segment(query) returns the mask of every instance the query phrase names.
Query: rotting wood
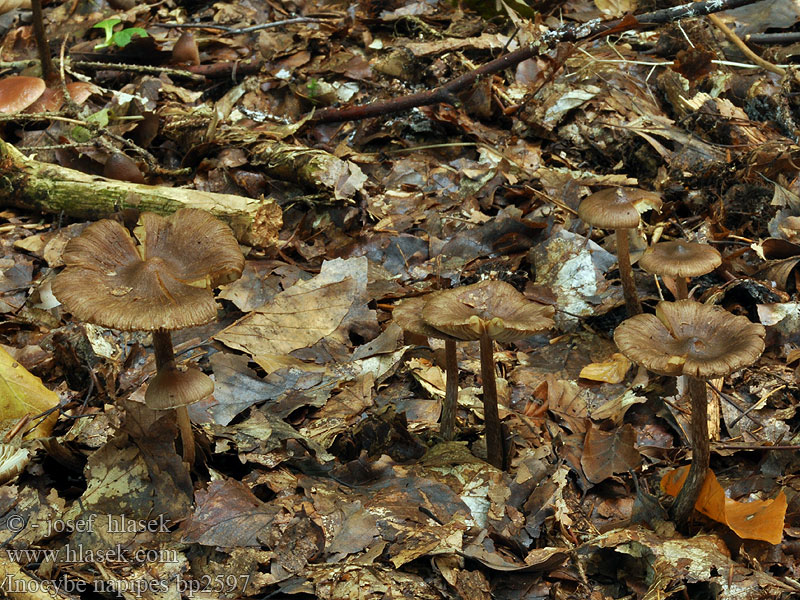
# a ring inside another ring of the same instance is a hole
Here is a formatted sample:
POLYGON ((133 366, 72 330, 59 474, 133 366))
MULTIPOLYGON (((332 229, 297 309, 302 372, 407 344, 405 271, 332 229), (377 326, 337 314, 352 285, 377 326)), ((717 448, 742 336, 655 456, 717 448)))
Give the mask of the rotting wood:
POLYGON ((183 207, 201 208, 208 211, 230 225, 239 242, 261 248, 273 245, 282 225, 282 210, 272 198, 259 199, 180 188, 136 184, 89 175, 78 171, 28 158, 13 146, 0 140, 0 207, 13 207, 94 220, 108 217, 125 210, 149 211, 164 215, 168 215, 183 207))
POLYGON ((249 164, 257 167, 270 177, 297 184, 305 189, 329 195, 339 201, 351 201, 362 188, 368 178, 355 163, 340 158, 323 150, 282 142, 282 138, 293 134, 301 124, 283 125, 266 123, 254 129, 224 122, 216 119, 212 111, 206 107, 186 110, 182 107, 174 106, 160 112, 161 134, 187 151, 210 143, 219 147, 230 146, 241 148, 247 153, 249 164))

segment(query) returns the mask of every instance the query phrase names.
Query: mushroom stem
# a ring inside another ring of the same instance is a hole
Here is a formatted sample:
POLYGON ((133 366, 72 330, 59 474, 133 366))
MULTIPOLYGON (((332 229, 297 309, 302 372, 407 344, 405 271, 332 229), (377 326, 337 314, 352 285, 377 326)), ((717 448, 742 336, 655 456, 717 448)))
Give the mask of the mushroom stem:
POLYGON ((173 364, 175 359, 173 346, 170 331, 161 329, 153 331, 153 343, 157 372, 173 364))
MULTIPOLYGON (((194 437, 189 416, 187 407, 184 405, 175 408, 176 419, 181 439, 183 461, 191 466, 195 460, 195 450, 194 437)), ((173 346, 170 331, 161 329, 153 331, 153 343, 157 372, 174 366, 175 359, 173 346)))
POLYGON ((504 469, 504 455, 501 425, 499 417, 493 351, 493 343, 485 326, 480 339, 481 372, 482 376, 485 431, 487 450, 487 458, 488 462, 499 469, 504 469))
POLYGON ((447 339, 445 343, 446 381, 446 393, 442 408, 441 425, 440 432, 443 438, 448 441, 454 439, 455 435, 456 418, 458 395, 458 366, 456 350, 456 341, 447 339))
POLYGON ((710 462, 710 449, 708 432, 707 399, 706 384, 704 380, 691 376, 687 376, 692 411, 691 418, 691 428, 692 460, 688 476, 671 509, 672 517, 679 529, 686 524, 692 512, 706 478, 710 462))
POLYGON ((634 316, 642 313, 642 308, 637 293, 631 265, 629 248, 628 229, 622 228, 616 230, 616 240, 617 254, 620 277, 622 284, 624 297, 627 310, 629 316, 634 316))
POLYGON ((677 300, 688 299, 688 287, 687 278, 680 276, 676 278, 676 284, 677 300))

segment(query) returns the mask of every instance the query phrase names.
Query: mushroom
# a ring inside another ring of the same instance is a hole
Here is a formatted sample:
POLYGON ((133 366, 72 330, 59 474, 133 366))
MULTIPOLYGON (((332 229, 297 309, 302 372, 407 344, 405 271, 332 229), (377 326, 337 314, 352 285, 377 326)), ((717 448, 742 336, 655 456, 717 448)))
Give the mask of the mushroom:
POLYGON ((628 316, 640 314, 642 310, 634 282, 630 258, 628 230, 638 227, 640 220, 640 213, 653 208, 659 211, 662 201, 658 193, 635 188, 620 187, 618 188, 607 188, 590 195, 582 201, 578 209, 578 216, 587 224, 604 229, 614 229, 616 234, 616 246, 619 269, 628 316))
POLYGON ((436 330, 460 340, 480 340, 481 369, 488 463, 498 468, 504 468, 506 464, 498 408, 493 351, 493 340, 504 342, 520 339, 548 329, 554 326, 552 318, 554 311, 552 307, 531 302, 511 285, 501 281, 484 280, 478 283, 440 292, 425 302, 423 309, 423 320, 436 330))
POLYGON ((104 165, 103 174, 106 178, 140 184, 144 184, 146 180, 138 166, 134 161, 122 152, 116 151, 108 156, 104 165))
POLYGON ((179 64, 200 65, 199 49, 193 35, 188 31, 183 33, 175 43, 172 52, 172 63, 179 64))
POLYGON ((679 526, 685 524, 696 502, 705 479, 710 461, 708 430, 706 379, 723 376, 754 363, 764 350, 765 328, 742 316, 735 316, 720 307, 705 305, 692 300, 684 299, 673 302, 660 302, 656 308, 656 314, 639 314, 624 321, 615 330, 614 339, 620 351, 632 361, 656 373, 671 376, 687 375, 691 407, 691 428, 692 460, 688 476, 672 507, 672 517, 679 526))
POLYGON ((121 330, 152 331, 157 372, 144 397, 149 407, 157 410, 167 408, 175 410, 181 438, 184 459, 190 466, 194 460, 194 439, 186 405, 213 392, 213 381, 198 370, 182 371, 176 366, 170 331, 204 324, 216 319, 217 307, 211 288, 238 278, 243 270, 244 258, 230 229, 207 212, 197 209, 183 208, 167 218, 151 213, 143 213, 134 232, 140 243, 139 247, 125 228, 116 221, 102 220, 88 226, 82 234, 68 243, 62 256, 66 267, 55 279, 52 288, 55 295, 75 317, 88 322, 121 330))
POLYGON ((442 406, 440 433, 445 440, 451 440, 455 438, 456 419, 458 396, 458 367, 456 351, 456 338, 439 331, 425 322, 424 317, 426 302, 438 292, 427 295, 404 300, 397 305, 392 312, 395 322, 404 330, 417 335, 445 340, 445 367, 446 381, 445 396, 442 406))
MULTIPOLYGON (((39 98, 32 104, 25 109, 25 113, 30 113, 53 112, 60 110, 64 103, 65 95, 61 88, 50 87, 45 89, 39 98)), ((66 84, 66 89, 70 97, 75 104, 79 106, 83 104, 94 92, 97 88, 93 84, 78 81, 66 84)))
POLYGON ((5 114, 11 114, 19 112, 23 110, 35 102, 45 92, 46 86, 45 81, 39 77, 16 76, 11 76, 0 80, 0 113, 5 114))
POLYGON ((722 259, 720 253, 710 245, 701 243, 682 240, 675 240, 667 242, 658 243, 646 249, 639 261, 639 265, 646 271, 655 275, 670 277, 676 279, 677 293, 677 299, 688 299, 688 278, 704 275, 716 269, 721 263, 722 259))

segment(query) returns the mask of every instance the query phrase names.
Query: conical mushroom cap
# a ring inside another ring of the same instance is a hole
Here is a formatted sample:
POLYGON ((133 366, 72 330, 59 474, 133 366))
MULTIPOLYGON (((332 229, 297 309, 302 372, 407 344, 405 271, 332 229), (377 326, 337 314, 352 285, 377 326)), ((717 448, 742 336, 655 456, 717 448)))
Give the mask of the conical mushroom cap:
POLYGON ((191 368, 182 369, 174 365, 160 370, 150 382, 145 393, 145 402, 150 409, 157 410, 165 410, 188 405, 207 397, 214 392, 214 383, 212 379, 197 369, 191 368))
POLYGON ((653 209, 660 210, 662 202, 661 196, 657 193, 635 188, 620 187, 616 188, 607 188, 590 195, 582 201, 578 209, 578 216, 587 224, 604 229, 636 228, 640 220, 640 213, 653 209))
POLYGON ((440 292, 423 305, 423 318, 426 323, 437 330, 459 340, 475 340, 480 339, 483 329, 487 330, 491 338, 501 342, 516 340, 535 334, 553 327, 553 307, 532 302, 507 282, 486 280, 474 284, 440 292))
POLYGON ((754 363, 763 352, 765 331, 763 326, 752 322, 745 317, 733 315, 720 307, 705 305, 692 300, 680 300, 676 302, 662 302, 658 304, 655 315, 641 314, 630 318, 620 324, 615 330, 614 339, 621 352, 632 361, 656 373, 673 376, 686 375, 702 378, 725 376, 732 372, 754 363))
POLYGON ((403 300, 394 307, 392 312, 392 316, 396 324, 404 330, 411 333, 431 338, 449 340, 457 340, 452 336, 447 334, 431 326, 424 320, 425 306, 427 302, 441 292, 432 292, 424 296, 410 298, 403 300))
POLYGON ((150 213, 143 213, 135 232, 142 245, 137 246, 127 230, 117 221, 103 220, 88 226, 82 234, 68 243, 63 254, 66 267, 53 282, 53 293, 75 317, 84 321, 119 330, 173 330, 208 323, 216 318, 217 306, 210 288, 240 277, 245 261, 230 229, 205 211, 194 209, 182 209, 166 218, 150 213))
POLYGON ((666 242, 660 242, 646 249, 639 261, 639 265, 649 273, 670 277, 695 277, 709 273, 718 267, 722 260, 720 253, 710 245, 682 240, 677 240, 666 242))

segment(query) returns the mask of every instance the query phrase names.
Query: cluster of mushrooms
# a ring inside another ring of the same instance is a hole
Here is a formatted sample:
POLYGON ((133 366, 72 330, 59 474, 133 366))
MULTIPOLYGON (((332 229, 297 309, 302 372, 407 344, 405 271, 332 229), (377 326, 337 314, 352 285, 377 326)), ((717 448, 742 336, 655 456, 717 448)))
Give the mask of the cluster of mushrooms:
MULTIPOLYGON (((184 461, 190 466, 194 463, 195 447, 187 406, 213 393, 213 381, 197 369, 177 364, 169 331, 205 324, 217 318, 217 306, 211 289, 240 277, 245 261, 231 230, 208 213, 197 209, 182 209, 167 217, 143 212, 133 236, 117 221, 101 220, 87 227, 83 234, 69 242, 62 257, 67 267, 54 280, 53 292, 66 309, 81 320, 113 329, 151 331, 157 371, 146 392, 145 401, 152 410, 175 410, 184 461)), ((721 264, 720 254, 708 245, 678 240, 656 244, 646 250, 638 263, 645 271, 675 280, 676 302, 659 302, 654 314, 643 314, 634 282, 628 247, 628 233, 639 226, 641 211, 661 206, 658 194, 630 188, 612 188, 588 196, 577 213, 588 225, 616 231, 619 271, 629 318, 618 326, 613 337, 621 352, 633 362, 663 376, 686 376, 692 411, 691 430, 692 460, 689 474, 672 507, 672 518, 679 524, 687 522, 704 482, 709 464, 706 379, 727 375, 755 362, 764 350, 764 328, 741 316, 689 299, 687 279, 711 272, 721 264)), ((480 345, 487 461, 499 469, 508 468, 508 457, 499 416, 493 352, 495 342, 510 342, 552 329, 554 308, 530 301, 507 282, 489 280, 404 300, 394 308, 394 319, 405 331, 445 341, 446 383, 440 433, 447 441, 455 438, 458 388, 457 341, 478 341, 480 345)))
MULTIPOLYGON (((635 363, 661 375, 685 376, 692 409, 691 429, 692 461, 686 481, 672 506, 672 517, 679 525, 688 521, 705 479, 710 461, 706 379, 728 375, 755 362, 764 350, 764 328, 744 317, 689 299, 688 280, 711 272, 721 265, 721 255, 708 244, 679 240, 657 243, 645 250, 638 263, 647 273, 672 279, 675 285, 675 302, 659 302, 654 314, 643 314, 634 280, 629 251, 629 233, 639 227, 642 212, 661 207, 660 194, 634 188, 609 188, 588 196, 580 205, 578 215, 587 225, 615 231, 620 278, 629 318, 617 327, 613 337, 621 352, 635 363)), ((455 438, 458 388, 458 369, 456 347, 457 341, 480 340, 481 372, 488 462, 499 468, 507 468, 508 458, 498 414, 492 343, 516 340, 553 328, 553 308, 530 301, 509 284, 499 281, 483 281, 479 283, 403 300, 394 309, 395 322, 408 332, 445 341, 446 390, 443 404, 440 433, 446 441, 455 438)))
POLYGON ((501 470, 508 465, 498 408, 493 349, 494 341, 505 342, 521 339, 552 328, 553 307, 530 301, 511 285, 502 281, 486 280, 474 284, 437 292, 403 301, 393 311, 395 322, 405 330, 419 335, 445 340, 446 385, 440 432, 446 440, 454 439, 458 390, 458 369, 455 342, 480 340, 480 349, 487 461, 501 470))
POLYGON ((55 279, 52 288, 56 297, 73 316, 83 321, 118 330, 151 332, 157 371, 145 392, 145 402, 152 410, 173 410, 176 417, 184 461, 190 468, 195 458, 195 444, 187 407, 211 394, 214 388, 213 381, 198 369, 177 364, 170 331, 206 324, 217 318, 217 307, 212 288, 239 278, 244 266, 244 258, 231 229, 204 210, 184 208, 167 217, 143 212, 133 233, 139 245, 122 224, 112 220, 102 220, 89 225, 82 234, 68 243, 62 256, 66 267, 55 279))
POLYGON ((764 350, 765 328, 742 316, 734 316, 722 308, 708 305, 689 299, 687 279, 713 272, 721 263, 721 255, 708 244, 679 240, 657 243, 645 250, 638 263, 646 271, 654 275, 672 278, 675 282, 676 302, 659 302, 654 314, 643 314, 634 282, 628 247, 628 231, 638 227, 641 212, 661 205, 657 194, 633 188, 612 188, 590 195, 581 203, 578 214, 586 224, 616 231, 619 272, 629 318, 618 326, 614 333, 614 340, 621 352, 633 362, 659 375, 686 377, 692 412, 690 431, 692 458, 689 474, 671 509, 673 521, 682 526, 689 518, 703 486, 710 461, 706 379, 725 376, 755 362, 764 350))

